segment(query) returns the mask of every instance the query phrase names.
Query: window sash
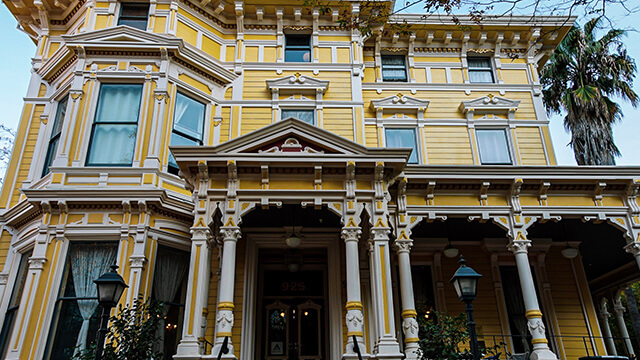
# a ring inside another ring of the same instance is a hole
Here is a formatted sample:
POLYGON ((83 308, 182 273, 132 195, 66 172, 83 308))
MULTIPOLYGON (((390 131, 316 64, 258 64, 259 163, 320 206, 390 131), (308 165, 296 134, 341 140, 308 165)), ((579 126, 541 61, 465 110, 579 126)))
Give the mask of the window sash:
POLYGON ((66 96, 59 101, 57 107, 53 126, 46 154, 42 175, 43 176, 47 175, 50 171, 49 169, 52 164, 56 154, 62 127, 66 113, 66 110, 68 102, 68 96, 66 96))
POLYGON ((505 130, 499 129, 477 129, 476 134, 481 164, 512 164, 509 144, 507 140, 507 135, 505 130))
POLYGON ((149 4, 145 3, 121 3, 120 15, 118 21, 118 25, 127 25, 145 31, 147 27, 148 14, 149 10, 149 4))
POLYGON ((382 76, 384 81, 407 81, 407 77, 406 60, 404 56, 392 55, 381 55, 382 69, 382 76))
POLYGON ((303 110, 287 109, 281 109, 281 120, 284 120, 288 118, 292 117, 310 124, 315 126, 315 110, 311 110, 307 109, 303 110))
POLYGON ((386 143, 386 147, 391 148, 411 148, 412 150, 411 154, 408 160, 408 163, 413 164, 418 164, 418 154, 417 147, 416 134, 415 129, 392 129, 385 129, 386 143))
POLYGON ((11 296, 9 300, 8 308, 5 314, 5 318, 0 335, 0 355, 5 359, 8 348, 8 344, 14 327, 17 314, 27 278, 28 272, 28 260, 31 256, 33 252, 29 251, 28 253, 21 254, 20 260, 16 277, 11 292, 11 296))
MULTIPOLYGON (((174 113, 174 122, 173 129, 170 140, 170 145, 192 145, 199 146, 203 145, 204 120, 206 108, 206 105, 184 94, 177 92, 174 113), (184 118, 184 122, 180 121, 184 118), (196 122, 193 123, 194 118, 196 122)), ((173 155, 169 153, 168 165, 169 171, 177 175, 178 165, 173 155)))
POLYGON ((285 62, 311 62, 311 40, 310 36, 304 35, 285 35, 285 62), (303 41, 295 42, 301 39, 305 39, 303 41))
POLYGON ((137 134, 138 121, 142 95, 142 85, 134 84, 103 84, 101 87, 86 164, 90 166, 128 166, 132 164, 137 134))
POLYGON ((468 65, 469 81, 472 83, 494 83, 494 78, 493 71, 490 58, 476 58, 472 57, 468 59, 468 65))

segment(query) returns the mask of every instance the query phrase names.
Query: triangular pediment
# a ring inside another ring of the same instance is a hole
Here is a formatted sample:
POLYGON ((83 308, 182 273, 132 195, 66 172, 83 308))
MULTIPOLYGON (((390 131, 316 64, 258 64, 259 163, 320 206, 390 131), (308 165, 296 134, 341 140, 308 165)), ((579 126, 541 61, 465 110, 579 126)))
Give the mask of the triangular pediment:
POLYGON ((371 107, 376 110, 383 109, 426 109, 428 106, 430 101, 404 95, 400 93, 396 95, 376 100, 371 100, 371 107))
POLYGON ((459 109, 464 113, 471 111, 490 111, 494 113, 503 112, 515 112, 520 104, 520 100, 513 100, 496 96, 489 94, 489 95, 466 101, 461 102, 459 109))
POLYGON ((267 87, 272 91, 275 90, 287 90, 314 89, 323 93, 326 92, 330 82, 329 80, 322 80, 296 73, 296 74, 275 79, 270 79, 266 80, 267 87))
POLYGON ((64 35, 62 36, 68 46, 80 46, 89 47, 98 46, 100 47, 118 45, 127 47, 140 48, 148 47, 157 48, 161 47, 177 49, 183 47, 183 43, 181 39, 169 37, 164 35, 151 33, 125 25, 118 26, 74 35, 64 35))

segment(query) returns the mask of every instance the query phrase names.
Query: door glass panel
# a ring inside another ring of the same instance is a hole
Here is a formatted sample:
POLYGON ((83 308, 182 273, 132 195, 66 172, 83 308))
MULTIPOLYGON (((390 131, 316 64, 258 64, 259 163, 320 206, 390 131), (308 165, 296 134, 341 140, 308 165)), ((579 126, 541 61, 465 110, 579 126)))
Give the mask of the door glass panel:
POLYGON ((300 356, 316 356, 320 355, 319 342, 320 335, 319 332, 319 313, 318 309, 310 308, 304 308, 300 310, 300 332, 301 336, 300 343, 300 356))

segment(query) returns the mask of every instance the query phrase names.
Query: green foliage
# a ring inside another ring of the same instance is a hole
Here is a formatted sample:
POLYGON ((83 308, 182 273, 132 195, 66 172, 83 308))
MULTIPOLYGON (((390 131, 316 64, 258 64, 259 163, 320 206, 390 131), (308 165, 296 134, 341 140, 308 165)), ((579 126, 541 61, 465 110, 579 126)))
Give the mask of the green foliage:
POLYGON ((598 39, 596 32, 602 27, 603 17, 589 20, 582 28, 575 26, 571 29, 552 55, 542 71, 541 82, 543 86, 544 103, 549 113, 557 113, 566 112, 564 126, 572 135, 571 145, 574 151, 575 159, 579 165, 615 165, 615 157, 621 154, 614 142, 612 128, 613 124, 622 118, 621 107, 611 99, 617 98, 629 101, 635 108, 640 102, 640 97, 633 90, 633 84, 636 74, 635 61, 627 53, 621 39, 626 34, 623 30, 611 29, 598 39))
MULTIPOLYGON (((106 338, 106 344, 103 356, 103 360, 149 360, 162 358, 162 353, 155 351, 155 345, 160 339, 158 329, 161 325, 161 320, 164 315, 162 303, 150 300, 144 300, 140 297, 135 300, 133 304, 127 307, 120 306, 116 315, 110 318, 109 331, 106 338)), ((95 359, 96 341, 74 356, 72 360, 91 360, 95 359)))
MULTIPOLYGON (((436 316, 430 316, 429 319, 420 319, 420 339, 419 343, 420 349, 419 353, 420 359, 427 360, 468 360, 473 359, 473 355, 466 345, 470 342, 470 337, 466 315, 462 313, 454 317, 446 313, 438 312, 431 312, 436 316)), ((498 350, 503 344, 497 344, 492 347, 486 348, 480 348, 480 352, 485 355, 496 355, 498 350)))

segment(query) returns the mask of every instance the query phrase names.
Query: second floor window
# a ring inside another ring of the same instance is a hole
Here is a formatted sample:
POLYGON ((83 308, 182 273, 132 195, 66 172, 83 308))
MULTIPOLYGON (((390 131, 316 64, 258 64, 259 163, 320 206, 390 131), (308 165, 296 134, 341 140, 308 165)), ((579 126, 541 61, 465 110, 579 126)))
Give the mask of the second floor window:
POLYGON ((101 87, 87 160, 86 164, 90 166, 128 166, 132 164, 137 132, 139 112, 141 102, 142 84, 103 84, 101 87))
POLYGON ((468 65, 469 81, 472 83, 493 83, 494 81, 493 72, 491 64, 491 59, 487 57, 469 57, 468 60, 468 65))
POLYGON ((118 25, 127 25, 144 31, 147 27, 147 22, 149 10, 149 3, 132 3, 122 2, 121 7, 120 15, 118 21, 118 25))
POLYGON ((409 158, 408 163, 417 164, 418 162, 417 146, 415 130, 413 129, 385 129, 386 141, 386 147, 393 148, 410 148, 413 150, 409 158))
POLYGON ((382 67, 382 75, 383 81, 400 81, 402 82, 407 81, 407 72, 405 60, 405 56, 401 55, 381 55, 382 67))
POLYGON ((285 62, 311 62, 311 44, 309 35, 285 35, 285 62))
POLYGON ((481 164, 485 165, 490 164, 498 165, 505 164, 512 164, 508 143, 505 130, 501 129, 477 129, 476 133, 481 164))
MULTIPOLYGON (((198 146, 203 144, 203 132, 205 111, 206 105, 179 92, 176 94, 176 102, 174 116, 174 122, 170 145, 194 145, 198 146)), ((169 172, 176 174, 178 173, 178 166, 173 156, 169 155, 169 172)))
POLYGON ((65 117, 68 100, 68 96, 66 96, 61 100, 59 101, 55 116, 53 127, 50 138, 45 160, 42 176, 47 175, 55 157, 60 138, 63 122, 65 117))
POLYGON ((291 117, 301 120, 315 126, 315 117, 314 115, 315 111, 310 109, 300 110, 283 109, 281 112, 281 119, 284 120, 291 117))

